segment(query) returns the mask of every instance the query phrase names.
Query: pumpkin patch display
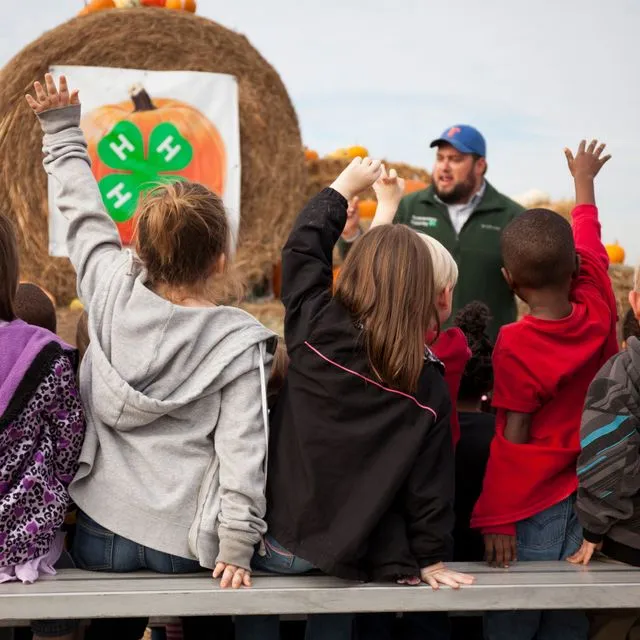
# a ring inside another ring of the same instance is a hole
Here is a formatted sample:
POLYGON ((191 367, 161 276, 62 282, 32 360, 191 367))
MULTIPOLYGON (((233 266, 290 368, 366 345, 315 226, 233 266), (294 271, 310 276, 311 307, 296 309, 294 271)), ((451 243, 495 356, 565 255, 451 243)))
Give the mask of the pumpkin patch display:
POLYGON ((606 250, 611 264, 623 264, 625 259, 625 252, 623 248, 616 242, 614 243, 605 245, 606 250))
POLYGON ((79 15, 88 15, 88 14, 104 10, 112 9, 116 8, 115 0, 93 0, 87 4, 83 7, 79 13, 79 15))
POLYGON ((358 212, 361 218, 366 219, 372 219, 375 215, 377 208, 377 201, 368 199, 360 201, 358 205, 358 212))
POLYGON ((181 101, 161 98, 153 101, 141 85, 131 88, 131 101, 97 108, 82 119, 81 125, 86 137, 93 170, 107 210, 118 225, 123 243, 130 244, 133 236, 134 214, 141 194, 159 183, 174 180, 189 180, 202 183, 222 197, 226 176, 226 155, 223 141, 216 127, 195 108, 181 101))
POLYGON ((194 13, 196 10, 196 4, 195 0, 166 0, 165 7, 169 9, 185 10, 194 13))
POLYGON ((317 151, 305 147, 304 152, 306 161, 316 160, 320 159, 319 158, 319 155, 317 151))

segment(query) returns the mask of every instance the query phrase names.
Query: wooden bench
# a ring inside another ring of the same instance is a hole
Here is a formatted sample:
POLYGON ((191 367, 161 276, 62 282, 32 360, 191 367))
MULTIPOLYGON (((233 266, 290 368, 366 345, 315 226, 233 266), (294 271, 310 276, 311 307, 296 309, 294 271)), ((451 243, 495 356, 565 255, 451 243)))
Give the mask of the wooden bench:
POLYGON ((5 626, 32 619, 167 616, 337 613, 342 612, 376 612, 439 611, 462 612, 519 609, 605 609, 640 608, 640 571, 621 565, 596 562, 587 568, 575 567, 563 562, 519 564, 508 570, 492 569, 483 564, 454 564, 455 569, 476 575, 476 584, 456 592, 447 588, 434 592, 428 586, 411 587, 388 584, 365 584, 348 582, 324 576, 255 576, 253 589, 221 590, 208 574, 172 576, 145 573, 122 574, 102 574, 74 570, 62 571, 57 577, 44 579, 32 585, 11 583, 0 585, 0 620, 5 626))

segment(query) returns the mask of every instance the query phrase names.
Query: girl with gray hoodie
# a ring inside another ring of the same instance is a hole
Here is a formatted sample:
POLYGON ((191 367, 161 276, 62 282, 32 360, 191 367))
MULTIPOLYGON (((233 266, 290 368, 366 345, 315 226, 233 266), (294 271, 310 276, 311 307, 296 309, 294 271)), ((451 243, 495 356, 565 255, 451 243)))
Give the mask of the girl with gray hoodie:
MULTIPOLYGON (((119 572, 145 569, 165 573, 186 573, 201 568, 213 569, 222 587, 250 586, 251 557, 265 530, 266 388, 274 335, 243 310, 216 303, 231 279, 227 266, 230 243, 229 225, 221 198, 199 184, 179 182, 162 185, 143 197, 138 207, 136 251, 123 250, 116 226, 106 212, 90 165, 85 138, 79 126, 81 110, 77 91, 71 93, 63 76, 58 89, 51 75, 46 75, 46 86, 35 83, 35 97, 27 96, 28 103, 37 114, 44 133, 44 164, 54 190, 56 204, 69 223, 67 241, 69 256, 77 272, 79 295, 88 311, 89 345, 80 369, 80 389, 87 417, 87 431, 78 471, 69 491, 80 512, 73 556, 82 569, 119 572)), ((135 141, 121 140, 120 153, 136 153, 135 141)), ((121 640, 129 636, 118 629, 121 640)))

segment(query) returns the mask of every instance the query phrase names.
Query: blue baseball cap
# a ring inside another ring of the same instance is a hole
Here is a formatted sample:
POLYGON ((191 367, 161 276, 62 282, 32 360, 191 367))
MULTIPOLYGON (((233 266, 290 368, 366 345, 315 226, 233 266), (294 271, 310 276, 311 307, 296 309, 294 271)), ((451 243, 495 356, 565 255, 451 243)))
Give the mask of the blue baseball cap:
POLYGON ((439 138, 433 141, 429 147, 436 147, 442 144, 446 143, 451 145, 462 153, 471 154, 475 154, 482 157, 486 157, 486 143, 481 133, 476 129, 469 125, 459 124, 446 129, 439 138))

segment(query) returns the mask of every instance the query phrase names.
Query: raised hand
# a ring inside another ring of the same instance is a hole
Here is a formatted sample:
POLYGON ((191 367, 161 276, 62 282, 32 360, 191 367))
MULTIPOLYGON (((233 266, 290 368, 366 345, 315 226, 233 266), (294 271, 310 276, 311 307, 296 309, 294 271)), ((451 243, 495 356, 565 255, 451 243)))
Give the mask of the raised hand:
POLYGON ((565 154, 571 175, 575 178, 580 177, 595 178, 604 164, 611 158, 611 155, 601 156, 606 146, 604 143, 598 144, 598 140, 593 139, 587 147, 585 140, 581 140, 575 158, 570 148, 565 148, 565 154))
POLYGON ((404 194, 405 180, 399 177, 395 169, 391 169, 387 174, 386 168, 383 164, 381 167, 382 171, 380 176, 376 181, 373 186, 379 204, 392 205, 397 208, 404 194))
POLYGON ((381 161, 358 157, 353 160, 343 171, 334 182, 331 187, 345 197, 348 201, 372 185, 381 176, 381 161))
POLYGON ((437 590, 442 586, 447 586, 453 589, 459 589, 461 586, 474 584, 475 580, 473 576, 455 571, 448 568, 442 563, 438 563, 421 569, 421 577, 422 581, 432 587, 432 589, 437 590))
POLYGON ((63 108, 72 105, 80 104, 78 90, 69 91, 66 77, 62 75, 59 81, 59 90, 52 75, 48 72, 45 76, 45 88, 40 82, 36 81, 34 85, 35 98, 28 94, 26 96, 26 101, 35 113, 39 114, 49 110, 63 108))

